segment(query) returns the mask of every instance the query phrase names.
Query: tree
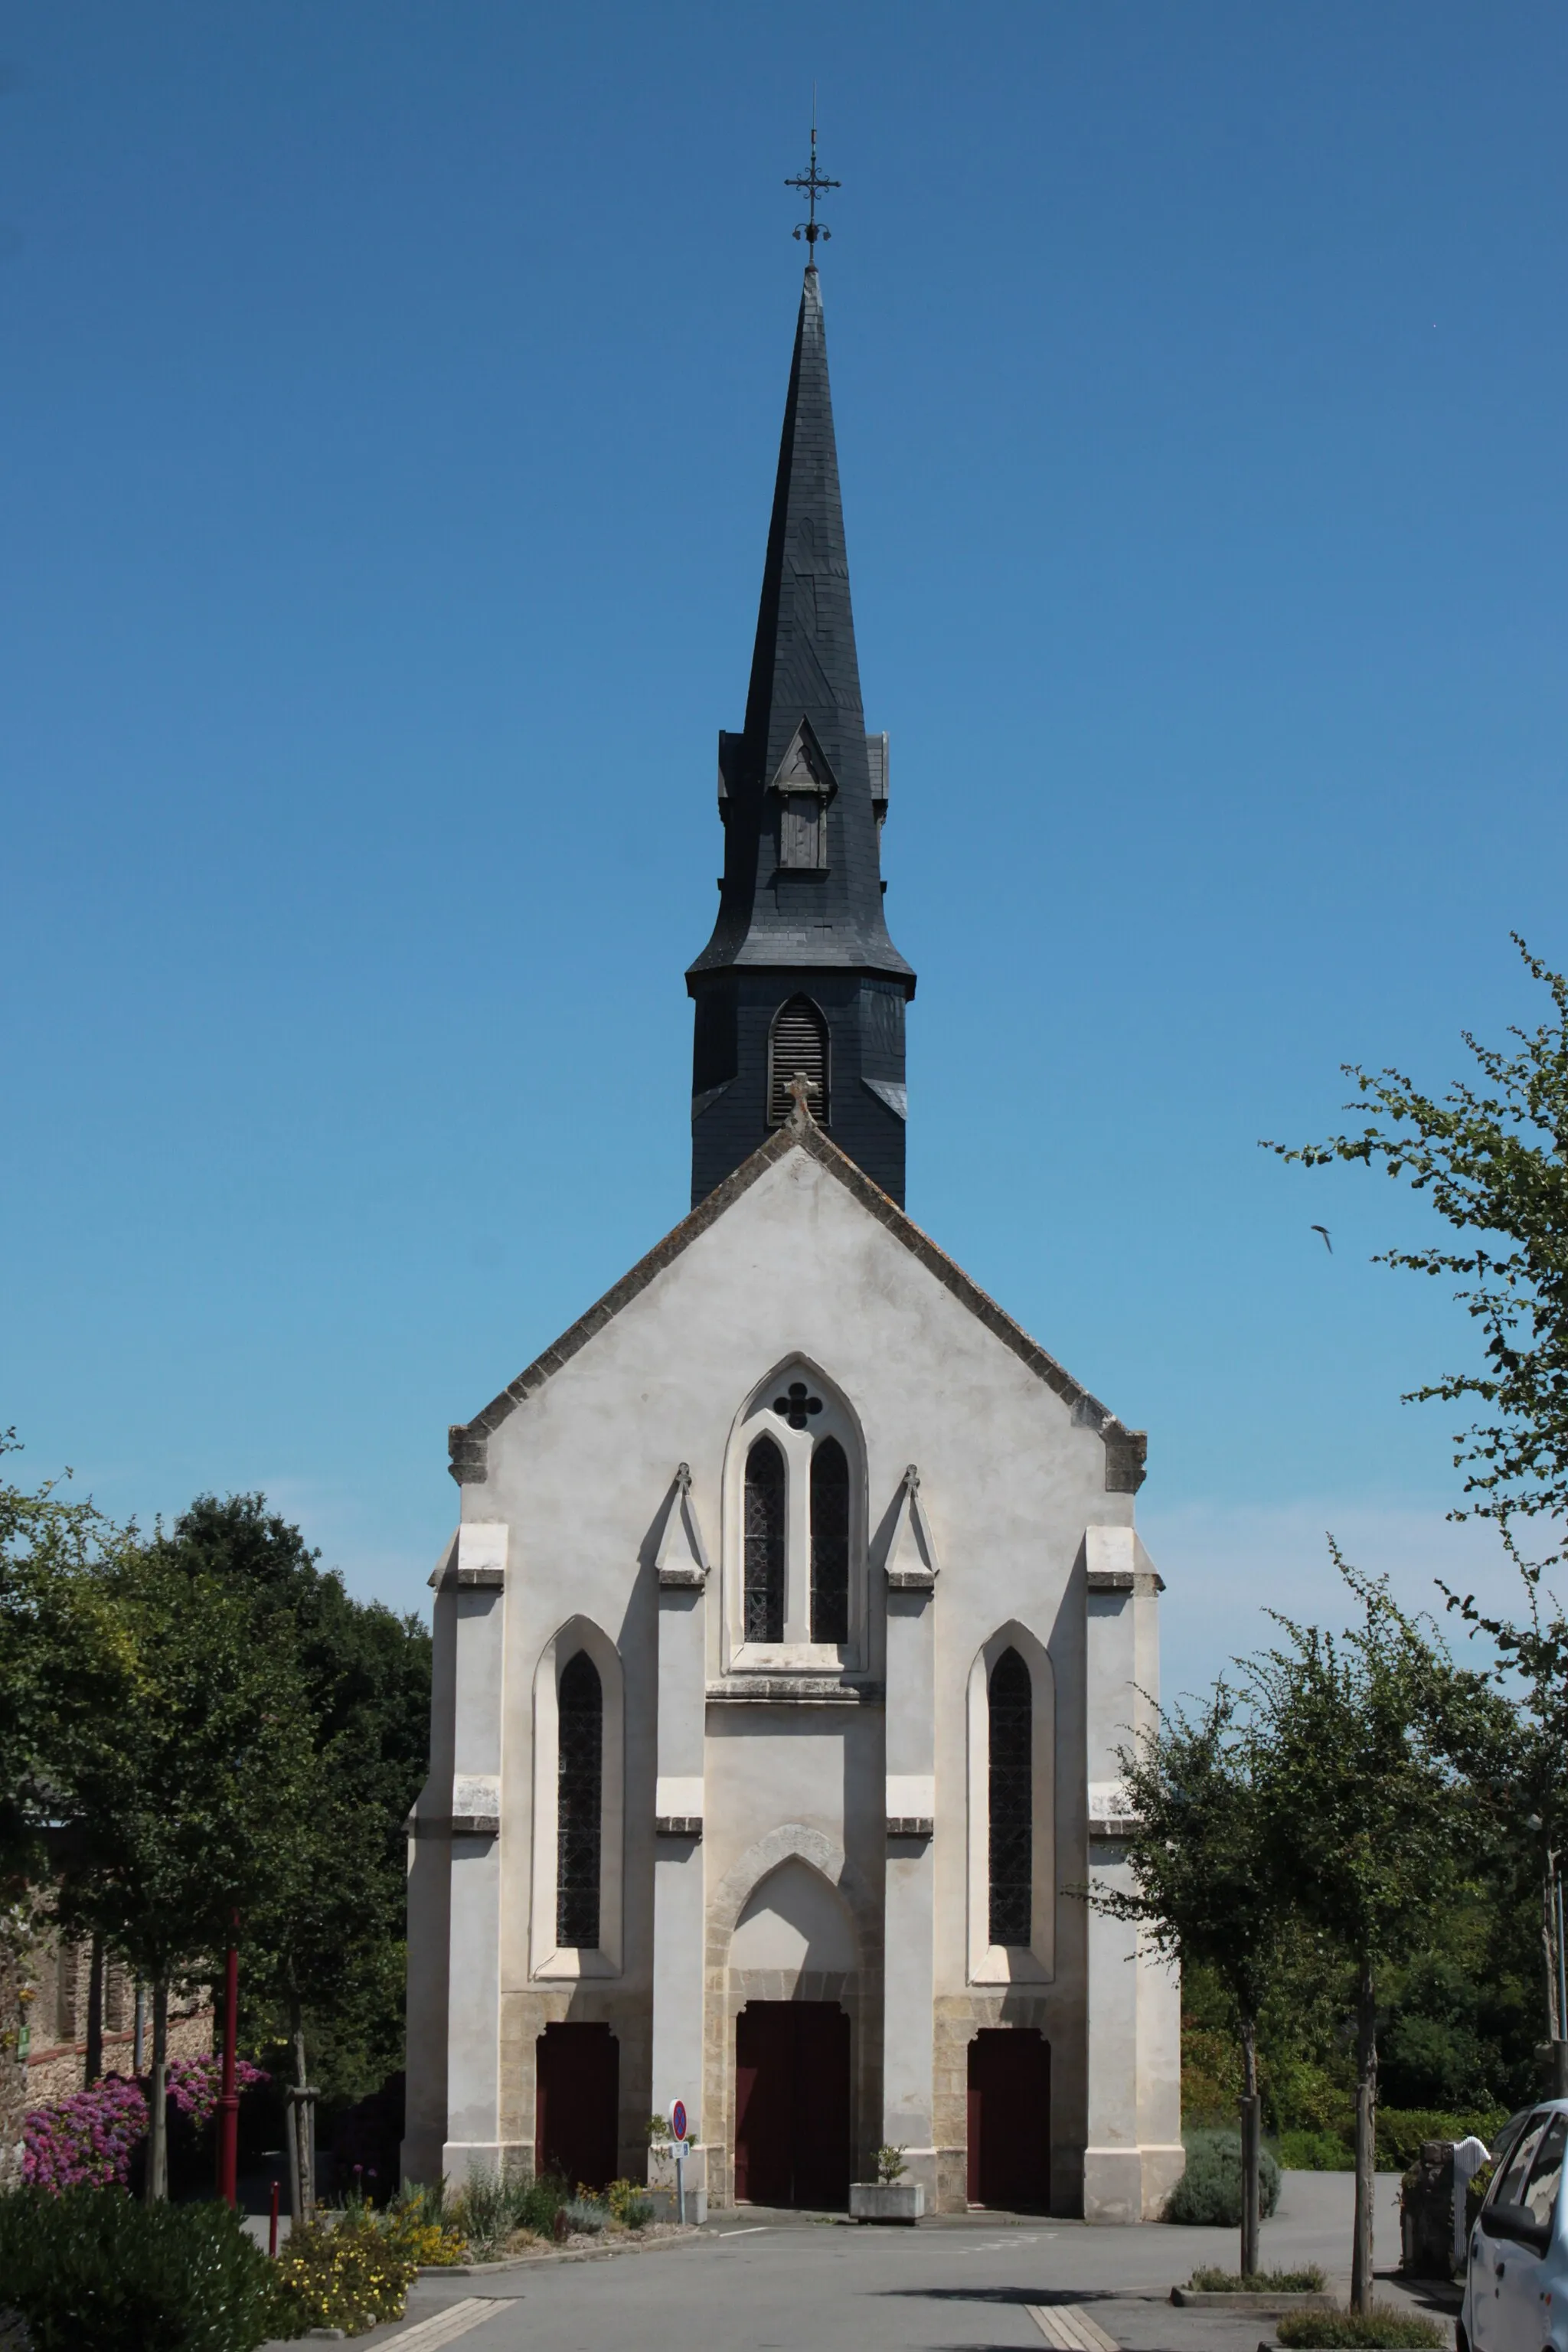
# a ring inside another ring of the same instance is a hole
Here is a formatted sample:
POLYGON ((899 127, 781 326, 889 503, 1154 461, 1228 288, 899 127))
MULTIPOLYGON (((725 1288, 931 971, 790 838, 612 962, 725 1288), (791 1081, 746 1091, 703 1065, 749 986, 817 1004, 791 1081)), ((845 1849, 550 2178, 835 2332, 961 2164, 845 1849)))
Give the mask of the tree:
POLYGON ((1391 1248, 1373 1261, 1460 1283, 1457 1297, 1482 1333, 1483 1370, 1455 1371, 1412 1392, 1409 1401, 1475 1399, 1491 1413, 1454 1440, 1468 1503, 1451 1515, 1491 1519, 1522 1577, 1525 1607, 1520 1623, 1441 1585, 1448 1606, 1496 1646, 1500 1683, 1518 1703, 1494 1720, 1471 1766, 1473 1782, 1521 1880, 1549 1889, 1542 1936, 1551 2038, 1561 2046, 1550 1889, 1568 1831, 1563 1776, 1568 1723, 1568 1619, 1542 1580, 1563 1557, 1562 1528, 1568 1510, 1568 978, 1551 970, 1514 935, 1526 968, 1552 996, 1552 1014, 1534 1030, 1511 1029, 1518 1051, 1499 1051, 1463 1035, 1486 1080, 1482 1091, 1458 1082, 1439 1099, 1425 1094, 1399 1071, 1345 1065, 1361 1101, 1373 1103, 1386 1120, 1313 1147, 1267 1147, 1307 1167, 1343 1161, 1376 1165, 1424 1195, 1460 1238, 1460 1247, 1391 1248), (1541 1520, 1554 1525, 1542 1558, 1525 1558, 1521 1529, 1541 1520))
POLYGON ((1373 1261, 1461 1283, 1457 1297, 1482 1332, 1484 1370, 1452 1372, 1412 1392, 1412 1401, 1475 1399, 1492 1413, 1454 1441, 1471 1504, 1453 1516, 1490 1517, 1509 1535, 1517 1521, 1568 1516, 1568 979, 1548 969, 1515 934, 1523 962, 1552 997, 1553 1015, 1532 1032, 1513 1028, 1518 1052, 1499 1051, 1463 1034, 1489 1085, 1484 1092, 1457 1082, 1441 1099, 1426 1096, 1397 1070, 1343 1066, 1361 1099, 1375 1105, 1388 1121, 1301 1149, 1266 1144, 1287 1160, 1315 1168, 1338 1160, 1383 1166, 1391 1180, 1405 1178, 1461 1237, 1460 1247, 1390 1248, 1373 1261))
POLYGON ((1248 2276, 1258 2271, 1259 2152, 1258 2091, 1258 2026, 1289 1912, 1288 1897, 1271 1866, 1270 1827, 1254 1727, 1240 1717, 1237 1695, 1222 1679, 1195 1719, 1183 1710, 1163 1717, 1118 1759, 1133 1826, 1126 1854, 1133 1887, 1097 1890, 1089 1898, 1099 1909, 1136 1923, 1160 1950, 1186 1969, 1205 1966, 1222 1984, 1234 2017, 1242 2053, 1244 2155, 1241 2273, 1248 2276))
POLYGON ((58 1903, 66 1926, 102 1936, 153 1988, 153 2035, 148 2198, 166 2195, 165 2088, 169 1990, 181 1977, 214 1975, 235 1915, 276 1900, 302 1865, 310 1742, 304 1689, 290 1646, 279 1640, 258 1643, 250 1612, 214 1577, 177 1572, 157 1541, 56 1575, 38 1594, 49 1761, 59 1806, 72 1826, 58 1903))
POLYGON ((417 1619, 351 1599, 339 1574, 322 1570, 296 1527, 268 1510, 262 1496, 198 1496, 164 1542, 167 1558, 182 1573, 216 1579, 250 1615, 258 1642, 286 1643, 298 1661, 309 1708, 310 1801, 300 1830, 300 1863, 245 1919, 247 1997, 269 2005, 294 2053, 298 2207, 308 2207, 311 2195, 309 2048, 326 2057, 331 2085, 356 2094, 377 2086, 403 2058, 406 1854, 405 1823, 427 1769, 431 1656, 429 1633, 417 1619))
POLYGON ((1452 1760, 1488 1696, 1481 1677, 1463 1673, 1393 1604, 1384 1584, 1348 1569, 1335 1549, 1335 1560, 1362 1605, 1362 1623, 1341 1638, 1276 1615, 1285 1643, 1248 1663, 1245 1685, 1256 1720, 1261 1799, 1272 1874, 1304 1922, 1354 1965, 1357 2057, 1355 2210, 1351 2301, 1370 2310, 1373 2294, 1373 2242, 1379 1972, 1426 1947, 1444 1896, 1461 1878, 1466 1800, 1452 1760))

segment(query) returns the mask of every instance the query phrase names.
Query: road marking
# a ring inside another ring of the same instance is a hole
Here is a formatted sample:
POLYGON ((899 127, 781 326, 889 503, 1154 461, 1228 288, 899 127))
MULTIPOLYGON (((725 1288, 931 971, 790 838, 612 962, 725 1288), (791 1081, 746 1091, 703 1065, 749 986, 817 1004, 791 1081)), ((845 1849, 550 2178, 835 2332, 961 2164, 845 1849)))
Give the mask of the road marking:
POLYGON ((748 2225, 740 2229, 716 2233, 721 2238, 731 2238, 745 2234, 765 2233, 772 2225, 748 2225))
POLYGON ((511 2302, 513 2298, 466 2297, 388 2341, 398 2347, 398 2352, 434 2352, 487 2321, 511 2302))
POLYGON ((1025 2306, 1053 2352, 1121 2352, 1115 2339, 1104 2331, 1081 2307, 1067 2305, 1025 2306))

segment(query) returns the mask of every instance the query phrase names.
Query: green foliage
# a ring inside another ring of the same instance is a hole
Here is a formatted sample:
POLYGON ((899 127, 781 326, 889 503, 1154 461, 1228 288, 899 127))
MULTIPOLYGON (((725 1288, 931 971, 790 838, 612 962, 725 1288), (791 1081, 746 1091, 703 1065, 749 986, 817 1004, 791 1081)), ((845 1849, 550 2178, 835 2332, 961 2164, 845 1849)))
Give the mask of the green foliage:
POLYGON ((24 2188, 0 2197, 0 2273, 5 2300, 26 2317, 36 2352, 251 2352, 280 2329, 272 2266, 226 2206, 216 2203, 144 2206, 117 2189, 75 2189, 57 2196, 24 2188))
MULTIPOLYGON (((61 1481, 48 1481, 29 1491, 0 1478, 0 1903, 12 1902, 45 1865, 39 1825, 54 1812, 58 1780, 52 1736, 53 1685, 61 1663, 50 1654, 47 1604, 58 1587, 86 1588, 104 1566, 135 1543, 134 1531, 116 1528, 89 1499, 68 1500, 58 1491, 61 1481)), ((0 1454, 18 1450, 14 1431, 0 1432, 0 1454)), ((89 1650, 82 1664, 89 1668, 95 1652, 89 1650)))
POLYGON ((1473 2136, 1489 2147, 1506 2116, 1495 2106, 1468 2114, 1428 2109, 1407 2110, 1380 2105, 1378 2113, 1378 2158, 1380 2168, 1405 2170, 1417 2160, 1423 2142, 1433 2140, 1458 2141, 1473 2136))
POLYGON ((1335 2133, 1319 2130, 1289 2129, 1280 2134, 1278 2145, 1278 2160, 1284 2170, 1331 2171, 1351 2170, 1354 2168, 1354 2151, 1349 2142, 1335 2133))
POLYGON ((1460 1246, 1387 1250, 1373 1261, 1460 1283, 1457 1296, 1481 1332, 1485 1370, 1454 1372, 1413 1392, 1416 1400, 1477 1400, 1494 1415, 1456 1440, 1473 1512, 1506 1526, 1517 1518, 1568 1517, 1568 980, 1548 969, 1515 935, 1524 963, 1552 999, 1552 1015, 1533 1032, 1511 1031, 1521 1051, 1501 1053, 1464 1034, 1488 1090, 1456 1083, 1440 1100, 1426 1095, 1397 1070, 1344 1066, 1357 1090, 1352 1109, 1367 1103, 1386 1121, 1304 1150, 1268 1145, 1286 1160, 1311 1167, 1340 1161, 1381 1166, 1392 1180, 1405 1179, 1461 1237, 1460 1246))
POLYGON ((147 1979, 165 1979, 208 1965, 227 1939, 232 1915, 270 1900, 297 1870, 310 1748, 304 1696, 289 1647, 256 1642, 248 1612, 214 1578, 174 1573, 162 1544, 124 1548, 51 1581, 38 1598, 38 1624, 50 1650, 47 1683, 50 1770, 75 1833, 60 1891, 60 1912, 68 1928, 96 1930, 147 1979))
POLYGON ((876 2166, 878 2181, 885 2185, 894 2184, 907 2169, 905 2147, 887 2145, 879 2147, 876 2153, 876 2166))
MULTIPOLYGON (((1186 2169, 1166 2202, 1163 2219, 1169 2222, 1192 2225, 1238 2227, 1242 2212, 1241 2137, 1237 2131, 1203 2130, 1188 2134, 1186 2169)), ((1269 2218, 1278 2207, 1280 2181, 1279 2168, 1266 2149, 1261 2155, 1259 2172, 1259 2208, 1262 2218, 1269 2218)))
POLYGON ((577 2196, 567 2201, 563 2210, 568 2229, 574 2233, 595 2235, 603 2231, 612 2216, 608 2204, 591 2195, 580 2191, 577 2196))
POLYGON ((1282 2346, 1302 2347, 1388 2347, 1388 2352, 1441 2352, 1449 2341, 1447 2328, 1415 2312, 1389 2304, 1374 2304, 1369 2311, 1301 2310, 1282 2316, 1277 2324, 1277 2337, 1282 2346))
POLYGON ((1200 2267, 1194 2272, 1188 2284, 1192 2292, 1268 2294, 1322 2293, 1326 2284, 1324 2273, 1315 2265, 1294 2271, 1278 2270, 1243 2275, 1212 2268, 1200 2267))
POLYGON ((1271 1821, 1259 1747, 1235 1692, 1222 1680, 1196 1717, 1181 1709, 1163 1717, 1118 1759, 1132 1832, 1126 1849, 1131 1888, 1098 1890, 1089 1898, 1095 1907, 1137 1923, 1150 1941, 1185 1969, 1203 1966, 1222 1985, 1245 2042, 1249 2039, 1269 1984, 1289 1900, 1271 1863, 1271 1821))
POLYGON ((469 2174, 458 2194, 446 2200, 446 2219, 463 2233, 479 2259, 491 2259, 502 2252, 510 2237, 519 2230, 547 2236, 552 2232, 556 2216, 568 2201, 567 2184, 554 2175, 525 2177, 477 2166, 469 2174))
POLYGON ((609 2183, 604 2193, 604 2200, 615 2222, 620 2227, 635 2231, 645 2228, 652 2219, 655 2209, 643 2186, 623 2178, 609 2183))
POLYGON ((291 2232, 277 2264, 279 2302, 291 2325, 278 2333, 302 2334, 309 2327, 335 2326, 352 2336, 404 2314, 407 2287, 417 2267, 415 2256, 367 2215, 345 2213, 334 2226, 322 2222, 291 2232))
POLYGON ((310 2045, 311 2079, 329 2099, 353 2100, 375 2088, 404 2062, 405 1818, 427 1772, 430 1637, 418 1620, 349 1597, 340 1574, 322 1570, 298 1529, 255 1496, 198 1496, 163 1542, 167 1560, 194 1585, 216 1581, 248 1616, 257 1645, 288 1653, 297 1664, 310 1727, 310 1808, 296 1828, 295 1866, 246 1917, 246 1993, 252 2043, 275 2047, 299 2027, 310 2045))

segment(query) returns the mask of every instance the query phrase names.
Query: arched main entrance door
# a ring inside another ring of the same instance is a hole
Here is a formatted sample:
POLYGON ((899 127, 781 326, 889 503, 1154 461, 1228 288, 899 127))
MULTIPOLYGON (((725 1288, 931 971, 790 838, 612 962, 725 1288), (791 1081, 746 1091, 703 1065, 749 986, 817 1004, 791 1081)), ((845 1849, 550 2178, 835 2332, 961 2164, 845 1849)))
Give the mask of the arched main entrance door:
POLYGON ((552 2023, 536 2043, 537 2071, 535 2171, 563 2177, 574 2191, 580 2183, 596 2189, 617 2176, 618 2044, 606 2023, 552 2023))
POLYGON ((835 2001, 749 2001, 736 2021, 735 2193, 738 2202, 829 2210, 847 2205, 850 2169, 850 2032, 848 2017, 835 2001))
POLYGON ((1002 2210, 1045 2211, 1049 2207, 1050 2084, 1049 2048, 1037 2030, 1024 2028, 982 2029, 968 2046, 968 2197, 971 2203, 1002 2210))

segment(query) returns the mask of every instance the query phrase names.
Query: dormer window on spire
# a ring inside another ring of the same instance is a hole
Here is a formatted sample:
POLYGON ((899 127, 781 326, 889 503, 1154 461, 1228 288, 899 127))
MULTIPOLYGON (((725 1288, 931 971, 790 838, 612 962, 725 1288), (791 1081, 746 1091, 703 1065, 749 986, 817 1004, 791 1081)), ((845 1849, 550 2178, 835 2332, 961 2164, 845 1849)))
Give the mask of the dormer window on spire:
POLYGON ((781 872, 820 873, 827 869, 827 805, 837 789, 831 772, 807 721, 801 719, 772 782, 779 804, 778 866, 781 872))

